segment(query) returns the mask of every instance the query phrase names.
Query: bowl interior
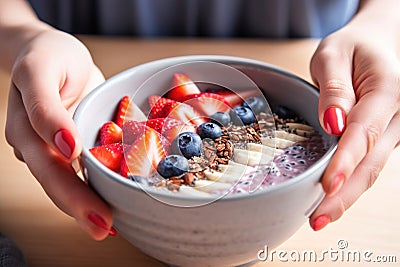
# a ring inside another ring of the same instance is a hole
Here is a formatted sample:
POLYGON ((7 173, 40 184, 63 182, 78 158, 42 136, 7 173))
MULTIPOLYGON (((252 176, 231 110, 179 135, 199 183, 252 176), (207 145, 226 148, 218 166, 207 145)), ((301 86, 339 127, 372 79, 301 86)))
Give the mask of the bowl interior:
MULTIPOLYGON (((97 161, 88 150, 94 145, 98 136, 98 131, 104 122, 112 119, 115 115, 117 105, 122 96, 127 95, 131 96, 135 103, 145 110, 148 108, 147 99, 149 95, 161 95, 169 89, 172 75, 176 72, 183 72, 196 81, 204 81, 216 83, 237 90, 244 90, 255 84, 260 88, 271 106, 278 104, 288 106, 302 116, 312 126, 333 144, 330 149, 321 159, 299 176, 283 183, 258 191, 278 190, 279 188, 306 178, 315 169, 326 162, 332 154, 335 147, 335 139, 326 135, 319 123, 317 110, 319 93, 315 87, 303 80, 283 70, 265 63, 240 58, 217 56, 190 56, 165 59, 144 64, 125 71, 111 78, 101 85, 85 98, 76 111, 74 118, 80 132, 83 144, 83 153, 104 172, 113 178, 134 188, 138 187, 133 183, 127 182, 125 178, 109 170, 97 161), (210 69, 207 61, 218 63, 210 69)), ((157 190, 154 194, 160 194, 157 190)), ((233 197, 241 197, 239 194, 233 197)))

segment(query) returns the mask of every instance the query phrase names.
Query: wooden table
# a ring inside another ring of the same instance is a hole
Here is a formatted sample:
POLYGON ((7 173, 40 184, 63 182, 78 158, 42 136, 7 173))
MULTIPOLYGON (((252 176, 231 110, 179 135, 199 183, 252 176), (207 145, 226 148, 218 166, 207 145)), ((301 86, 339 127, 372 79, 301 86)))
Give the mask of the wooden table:
MULTIPOLYGON (((14 157, 11 149, 7 144, 2 133, 0 143, 1 150, 0 161, 0 230, 14 239, 25 253, 28 262, 32 267, 61 266, 164 266, 163 264, 145 255, 120 237, 110 238, 100 242, 93 241, 78 227, 74 220, 60 212, 52 203, 23 163, 18 162, 14 157)), ((331 249, 338 249, 337 240, 344 240, 348 242, 348 250, 364 252, 368 250, 373 252, 372 257, 380 255, 393 255, 397 257, 397 263, 387 263, 378 266, 400 266, 400 232, 399 228, 400 180, 400 152, 398 148, 392 155, 376 184, 337 222, 330 225, 324 230, 316 233, 306 224, 291 238, 279 248, 285 252, 312 250, 319 252, 331 249)), ((279 66, 295 73, 310 81, 308 63, 318 43, 316 40, 275 41, 261 40, 200 40, 186 39, 148 40, 101 38, 82 36, 81 38, 91 51, 95 61, 108 77, 126 68, 156 59, 173 56, 197 54, 216 54, 240 56, 265 61, 279 66)), ((10 75, 0 72, 1 101, 0 108, 1 131, 4 132, 8 83, 10 75)), ((260 262, 255 266, 309 266, 305 263, 282 262, 276 259, 272 261, 260 262)), ((338 266, 343 262, 334 262, 328 259, 315 264, 319 266, 338 266)), ((346 263, 347 266, 360 265, 360 263, 346 263)), ((369 266, 376 266, 371 262, 369 266)))

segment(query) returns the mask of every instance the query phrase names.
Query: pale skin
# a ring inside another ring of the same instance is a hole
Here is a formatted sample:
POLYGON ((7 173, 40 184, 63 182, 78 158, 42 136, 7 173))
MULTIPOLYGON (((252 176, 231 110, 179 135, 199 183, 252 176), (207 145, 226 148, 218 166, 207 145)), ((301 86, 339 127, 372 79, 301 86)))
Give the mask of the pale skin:
MULTIPOLYGON (((72 112, 85 94, 105 79, 93 62, 89 52, 80 41, 68 34, 58 31, 39 21, 27 3, 22 0, 0 0, 0 67, 11 72, 12 82, 10 86, 6 130, 6 137, 17 158, 24 161, 50 198, 63 211, 76 219, 78 223, 93 239, 100 240, 106 238, 109 234, 113 221, 110 209, 91 189, 75 175, 70 163, 82 152, 79 135, 72 119, 72 112), (74 139, 74 149, 67 156, 58 149, 54 136, 61 129, 67 130, 74 139), (106 227, 100 227, 87 217, 93 213, 103 219, 106 227)), ((400 0, 363 0, 359 11, 349 24, 322 40, 311 61, 311 72, 314 82, 320 89, 319 115, 321 123, 327 131, 326 110, 333 107, 343 112, 345 119, 345 130, 337 132, 341 137, 337 150, 321 181, 327 195, 310 218, 310 224, 315 231, 338 219, 375 181, 393 149, 400 144, 400 65, 399 61, 400 39, 400 17, 397 13, 400 8, 400 0)))

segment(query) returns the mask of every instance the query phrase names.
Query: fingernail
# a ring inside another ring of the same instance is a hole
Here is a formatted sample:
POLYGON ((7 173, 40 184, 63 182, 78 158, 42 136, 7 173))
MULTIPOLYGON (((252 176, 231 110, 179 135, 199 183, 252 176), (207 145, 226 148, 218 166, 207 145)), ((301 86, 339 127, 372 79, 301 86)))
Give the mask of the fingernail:
POLYGON ((57 131, 54 136, 54 142, 57 147, 62 154, 67 158, 69 159, 72 155, 73 152, 75 148, 75 142, 74 138, 69 131, 65 129, 60 129, 62 130, 57 131))
POLYGON ((313 221, 312 226, 312 227, 314 231, 318 231, 325 227, 325 226, 331 222, 331 220, 329 216, 324 214, 319 216, 313 221))
POLYGON ((91 212, 88 215, 88 219, 97 226, 105 230, 109 230, 109 228, 106 223, 104 219, 99 215, 95 213, 91 212))
POLYGON ((328 194, 331 196, 337 193, 342 186, 344 182, 344 174, 340 173, 341 174, 336 175, 333 179, 331 183, 330 188, 328 194))
POLYGON ((324 125, 324 126, 328 134, 335 135, 340 135, 342 134, 345 127, 346 117, 344 112, 341 108, 335 107, 330 107, 325 111, 323 119, 324 125))
POLYGON ((113 227, 112 226, 109 232, 109 235, 112 236, 117 236, 118 234, 115 228, 113 227))
POLYGON ((111 235, 112 229, 114 229, 113 232, 116 232, 114 228, 112 228, 108 227, 104 219, 99 215, 93 212, 90 212, 88 215, 88 219, 94 224, 99 227, 105 230, 109 230, 111 235))

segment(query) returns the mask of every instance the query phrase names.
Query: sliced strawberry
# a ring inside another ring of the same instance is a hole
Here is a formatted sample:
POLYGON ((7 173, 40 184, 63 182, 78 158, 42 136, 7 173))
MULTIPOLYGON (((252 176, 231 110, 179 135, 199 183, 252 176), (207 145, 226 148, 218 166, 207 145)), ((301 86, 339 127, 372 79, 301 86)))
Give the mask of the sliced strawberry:
POLYGON ((197 112, 189 105, 172 100, 167 98, 159 97, 157 102, 155 103, 150 111, 149 119, 162 118, 166 118, 166 117, 182 121, 184 124, 189 122, 193 124, 198 125, 207 121, 197 112))
POLYGON ((181 133, 186 132, 195 132, 195 128, 192 124, 188 124, 182 123, 183 124, 173 126, 169 128, 165 128, 162 134, 163 134, 168 141, 171 142, 181 133))
POLYGON ((182 102, 182 97, 184 97, 187 95, 196 94, 200 93, 200 91, 196 84, 187 76, 185 74, 179 73, 175 73, 173 77, 172 84, 172 88, 167 94, 167 98, 181 102, 182 102))
POLYGON ((115 120, 116 124, 120 127, 122 127, 128 108, 130 104, 130 99, 128 96, 124 96, 120 101, 118 107, 117 114, 115 120))
POLYGON ((212 115, 217 112, 225 112, 231 108, 231 105, 227 102, 223 96, 217 94, 206 92, 201 93, 189 95, 183 98, 185 104, 189 104, 196 110, 208 117, 212 115))
POLYGON ((103 145, 108 144, 117 143, 122 141, 122 129, 115 123, 111 121, 104 123, 100 130, 100 144, 103 145))
POLYGON ((148 97, 148 101, 150 108, 154 108, 153 107, 158 101, 159 99, 160 101, 161 96, 155 95, 151 95, 148 97))
POLYGON ((131 144, 144 134, 146 127, 145 123, 136 121, 127 121, 123 124, 122 129, 122 139, 123 143, 127 144, 131 144))
POLYGON ((125 154, 124 160, 122 160, 120 174, 126 177, 133 175, 137 175, 147 177, 151 175, 155 171, 160 160, 166 156, 166 153, 163 147, 163 144, 159 133, 150 127, 146 127, 146 129, 141 137, 135 141, 129 150, 125 154))
MULTIPOLYGON (((165 137, 167 142, 162 141, 164 142, 166 147, 180 132, 185 131, 193 131, 194 133, 194 128, 192 124, 188 125, 184 124, 182 121, 171 118, 157 118, 141 122, 133 121, 129 121, 125 122, 122 129, 123 134, 123 142, 127 144, 131 144, 136 141, 139 137, 143 135, 146 128, 146 126, 152 128, 165 137)), ((165 148, 167 151, 169 149, 165 148)))
POLYGON ((94 147, 90 149, 89 150, 97 160, 98 160, 104 165, 108 168, 112 170, 117 172, 120 170, 121 162, 124 152, 124 145, 121 143, 115 143, 113 144, 108 144, 95 147, 94 147))
POLYGON ((182 121, 183 123, 188 124, 193 124, 198 126, 199 125, 207 121, 204 117, 203 117, 191 106, 187 104, 183 103, 176 102, 174 103, 170 103, 165 105, 164 109, 164 113, 166 117, 171 118, 182 121))
POLYGON ((164 151, 166 156, 169 154, 171 144, 172 140, 171 141, 169 140, 164 136, 160 134, 159 135, 160 139, 161 139, 164 151))
POLYGON ((166 98, 165 98, 158 96, 154 96, 154 95, 149 97, 150 110, 149 115, 149 119, 159 118, 163 118, 167 116, 167 114, 165 114, 165 106, 170 104, 172 103, 176 104, 177 102, 173 100, 166 98))
POLYGON ((179 120, 167 117, 168 118, 161 118, 151 119, 145 122, 147 126, 148 126, 154 129, 161 134, 170 142, 172 142, 179 133, 184 132, 191 131, 189 132, 194 132, 195 130, 194 126, 191 124, 186 124, 179 120))
POLYGON ((261 95, 261 93, 259 89, 253 88, 255 89, 241 90, 237 90, 237 92, 234 92, 230 90, 226 90, 210 91, 210 92, 223 96, 224 98, 229 104, 232 107, 243 104, 241 103, 248 98, 261 95))
POLYGON ((135 120, 139 121, 147 119, 146 118, 146 117, 142 111, 140 109, 128 96, 124 96, 120 101, 118 107, 117 114, 115 120, 116 124, 121 127, 122 127, 123 124, 125 120, 135 120))
POLYGON ((162 134, 165 129, 170 128, 177 125, 184 124, 180 121, 175 119, 169 118, 154 118, 156 119, 151 119, 146 121, 145 124, 149 127, 153 128, 154 129, 158 132, 162 134))

